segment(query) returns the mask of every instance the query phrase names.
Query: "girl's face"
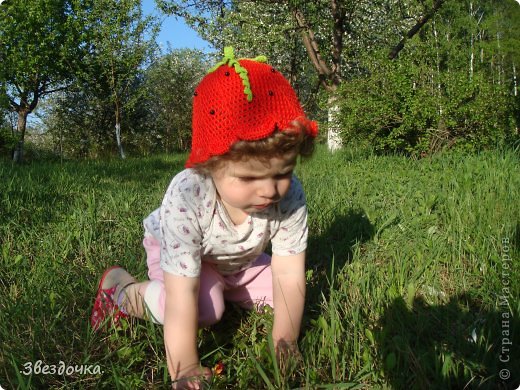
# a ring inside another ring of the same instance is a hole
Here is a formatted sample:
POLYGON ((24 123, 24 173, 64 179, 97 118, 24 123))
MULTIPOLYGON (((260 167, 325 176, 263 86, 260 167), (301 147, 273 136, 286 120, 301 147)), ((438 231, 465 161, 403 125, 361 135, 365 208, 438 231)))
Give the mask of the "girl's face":
POLYGON ((247 161, 228 162, 211 174, 217 191, 226 209, 230 215, 237 215, 237 211, 249 214, 263 210, 282 199, 288 192, 293 171, 295 167, 297 154, 295 152, 281 158, 271 158, 267 164, 256 159, 251 159, 247 161))

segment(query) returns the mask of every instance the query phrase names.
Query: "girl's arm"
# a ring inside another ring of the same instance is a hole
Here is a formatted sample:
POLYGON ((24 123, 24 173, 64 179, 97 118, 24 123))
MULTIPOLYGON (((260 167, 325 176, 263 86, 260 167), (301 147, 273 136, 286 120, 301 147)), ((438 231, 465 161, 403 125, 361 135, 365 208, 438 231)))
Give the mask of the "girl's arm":
POLYGON ((289 256, 281 256, 273 255, 271 264, 273 279, 274 311, 274 321, 272 335, 277 350, 289 350, 295 347, 299 334, 304 309, 306 285, 305 284, 305 251, 298 254, 289 256))
POLYGON ((200 366, 197 348, 198 320, 198 306, 199 278, 178 276, 164 271, 164 280, 166 293, 164 323, 164 338, 169 372, 174 384, 174 388, 199 389, 199 382, 196 378, 190 380, 187 378, 205 376, 208 380, 211 375, 210 369, 201 367, 200 366), (185 381, 178 380, 186 377, 185 381))

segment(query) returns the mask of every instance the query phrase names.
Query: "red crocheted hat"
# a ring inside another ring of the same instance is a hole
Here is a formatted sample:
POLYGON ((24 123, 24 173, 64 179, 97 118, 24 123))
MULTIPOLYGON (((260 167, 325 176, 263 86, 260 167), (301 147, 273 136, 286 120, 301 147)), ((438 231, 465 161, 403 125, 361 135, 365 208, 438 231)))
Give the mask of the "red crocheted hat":
POLYGON ((252 141, 268 137, 276 130, 283 131, 291 127, 291 123, 295 120, 306 122, 311 136, 316 137, 318 129, 317 123, 307 119, 294 90, 282 74, 266 63, 265 57, 258 57, 254 59, 235 59, 232 47, 227 47, 224 51, 224 59, 213 67, 200 83, 194 92, 192 126, 192 149, 186 164, 187 168, 206 161, 213 156, 225 154, 233 144, 240 140, 252 141))

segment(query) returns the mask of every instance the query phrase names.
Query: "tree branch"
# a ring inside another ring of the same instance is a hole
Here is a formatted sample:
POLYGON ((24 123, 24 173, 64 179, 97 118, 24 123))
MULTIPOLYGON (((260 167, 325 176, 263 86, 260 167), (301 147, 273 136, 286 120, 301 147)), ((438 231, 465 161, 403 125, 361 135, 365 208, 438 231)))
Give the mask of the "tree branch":
POLYGON ((45 88, 46 84, 46 80, 40 81, 39 76, 37 76, 35 81, 34 84, 33 94, 33 98, 28 108, 31 113, 36 107, 38 103, 40 95, 40 83, 42 84, 42 88, 45 88))
POLYGON ((440 8, 445 1, 446 0, 435 0, 432 9, 427 13, 410 29, 396 46, 389 52, 388 57, 390 60, 396 59, 399 53, 404 47, 407 40, 413 38, 420 30, 434 15, 440 8))
POLYGON ((14 85, 19 95, 22 95, 23 93, 19 86, 17 85, 19 84, 14 83, 14 85))
POLYGON ((313 31, 307 23, 303 14, 299 9, 293 9, 293 15, 296 21, 297 25, 302 31, 302 37, 304 45, 311 61, 318 73, 319 78, 322 82, 322 85, 328 90, 332 89, 325 81, 330 79, 333 74, 332 70, 327 66, 320 53, 313 31))
POLYGON ((71 87, 73 85, 71 82, 71 84, 60 87, 58 87, 54 89, 45 91, 40 94, 40 96, 42 96, 56 92, 62 91, 67 89, 71 87))
POLYGON ((9 103, 16 112, 20 109, 20 105, 13 100, 14 99, 9 98, 9 103))

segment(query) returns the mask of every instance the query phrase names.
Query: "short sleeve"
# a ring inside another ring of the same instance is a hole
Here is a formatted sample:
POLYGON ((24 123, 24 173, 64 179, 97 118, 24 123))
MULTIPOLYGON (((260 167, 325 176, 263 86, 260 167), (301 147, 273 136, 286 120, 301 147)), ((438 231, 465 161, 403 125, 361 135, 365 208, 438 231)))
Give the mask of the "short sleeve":
POLYGON ((288 193, 282 200, 279 205, 279 223, 273 230, 273 234, 271 240, 273 254, 281 256, 288 256, 297 254, 303 252, 307 246, 308 229, 307 222, 307 212, 306 201, 303 189, 300 182, 293 176, 290 189, 288 193))
POLYGON ((155 238, 155 239, 159 241, 161 240, 160 227, 160 207, 148 215, 143 221, 145 236, 151 236, 155 238))
POLYGON ((190 170, 185 170, 175 177, 168 189, 163 200, 160 210, 161 250, 161 267, 164 271, 181 276, 196 277, 200 275, 201 263, 201 244, 203 236, 203 230, 200 225, 205 216, 204 201, 207 197, 207 190, 201 177, 190 170))

